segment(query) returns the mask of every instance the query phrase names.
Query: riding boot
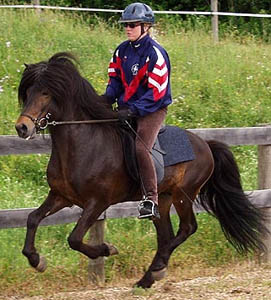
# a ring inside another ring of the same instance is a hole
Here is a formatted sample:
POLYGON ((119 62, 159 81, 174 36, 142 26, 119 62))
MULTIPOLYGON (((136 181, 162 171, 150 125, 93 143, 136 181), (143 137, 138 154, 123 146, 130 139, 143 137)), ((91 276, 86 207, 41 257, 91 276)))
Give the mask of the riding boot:
POLYGON ((152 219, 155 218, 160 218, 160 216, 158 206, 157 180, 157 178, 155 168, 151 157, 145 157, 145 160, 141 164, 144 168, 141 169, 141 175, 143 195, 142 201, 140 203, 138 208, 139 212, 139 219, 146 218, 152 219))
POLYGON ((151 193, 147 193, 147 196, 145 196, 144 195, 142 200, 139 204, 138 208, 139 212, 139 216, 137 217, 140 219, 146 218, 151 219, 156 218, 160 218, 160 216, 157 199, 152 201, 153 197, 149 196, 148 195, 151 193))

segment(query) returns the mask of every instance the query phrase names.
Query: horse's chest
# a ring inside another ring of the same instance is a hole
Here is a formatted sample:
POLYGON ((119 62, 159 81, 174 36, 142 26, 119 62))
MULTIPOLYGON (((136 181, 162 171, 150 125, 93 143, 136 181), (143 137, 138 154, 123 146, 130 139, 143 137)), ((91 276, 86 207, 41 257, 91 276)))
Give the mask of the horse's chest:
POLYGON ((52 190, 73 203, 74 203, 74 199, 78 198, 72 184, 66 179, 68 178, 60 177, 62 176, 56 177, 48 176, 48 183, 50 187, 52 190))
POLYGON ((76 183, 75 183, 73 178, 72 177, 73 172, 71 172, 68 168, 64 167, 60 167, 58 163, 56 161, 55 163, 51 163, 48 167, 47 173, 47 177, 48 183, 51 189, 55 192, 60 195, 74 204, 78 204, 80 197, 78 197, 78 192, 76 188, 76 183))

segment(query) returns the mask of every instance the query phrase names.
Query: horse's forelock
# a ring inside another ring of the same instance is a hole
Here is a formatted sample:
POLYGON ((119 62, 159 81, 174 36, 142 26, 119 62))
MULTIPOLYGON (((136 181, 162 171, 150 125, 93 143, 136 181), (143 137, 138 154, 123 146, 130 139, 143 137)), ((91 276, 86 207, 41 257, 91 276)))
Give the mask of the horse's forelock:
POLYGON ((61 93, 67 94, 67 88, 65 88, 65 83, 68 83, 70 78, 71 73, 79 73, 74 63, 77 59, 71 54, 63 52, 64 53, 58 53, 53 56, 47 61, 42 61, 38 63, 34 64, 25 64, 25 67, 19 87, 18 95, 20 103, 25 101, 26 95, 26 90, 30 87, 34 85, 46 88, 53 94, 57 94, 59 97, 61 93))
POLYGON ((42 62, 38 64, 25 64, 25 69, 22 75, 18 90, 18 95, 19 103, 22 104, 25 102, 26 98, 26 93, 28 89, 36 83, 38 82, 38 78, 40 77, 41 73, 41 71, 40 66, 45 64, 46 63, 42 62))

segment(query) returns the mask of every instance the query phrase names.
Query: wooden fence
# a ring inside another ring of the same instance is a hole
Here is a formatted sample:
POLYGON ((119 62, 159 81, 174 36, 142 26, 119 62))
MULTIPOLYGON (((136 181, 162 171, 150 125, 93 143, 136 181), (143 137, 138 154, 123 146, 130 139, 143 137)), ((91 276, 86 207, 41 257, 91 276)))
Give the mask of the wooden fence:
MULTIPOLYGON (((258 184, 259 190, 250 193, 251 201, 257 206, 264 210, 270 217, 267 221, 266 226, 271 230, 271 126, 262 126, 264 127, 240 128, 224 128, 202 129, 189 129, 193 132, 206 140, 214 139, 232 145, 258 145, 258 184)), ((0 136, 0 155, 12 155, 42 153, 50 153, 51 147, 51 141, 48 135, 40 136, 39 135, 35 139, 26 141, 15 136, 0 136)), ((117 204, 110 207, 105 213, 101 215, 90 233, 90 243, 95 244, 103 241, 104 229, 104 220, 107 218, 114 218, 133 217, 137 216, 137 202, 128 202, 117 204)), ((35 208, 25 208, 21 209, 12 209, 0 210, 0 229, 20 227, 25 227, 28 214, 35 208)), ((52 225, 69 223, 77 221, 81 213, 80 207, 73 207, 71 208, 65 208, 54 215, 47 217, 42 221, 41 225, 52 225)), ((103 258, 90 261, 90 277, 94 280, 103 280, 104 277, 103 258)), ((271 262, 271 235, 264 241, 267 247, 267 251, 261 258, 261 262, 271 262)), ((195 212, 201 212, 202 208, 194 206, 195 212)), ((173 207, 171 213, 175 213, 173 207)))

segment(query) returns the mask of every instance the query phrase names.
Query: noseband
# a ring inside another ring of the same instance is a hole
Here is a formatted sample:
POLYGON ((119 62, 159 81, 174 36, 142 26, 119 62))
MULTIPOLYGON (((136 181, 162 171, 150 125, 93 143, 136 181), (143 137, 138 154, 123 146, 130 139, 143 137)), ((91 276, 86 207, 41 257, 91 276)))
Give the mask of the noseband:
POLYGON ((37 118, 34 118, 31 116, 27 114, 23 113, 20 115, 29 118, 34 124, 35 125, 36 133, 40 133, 40 131, 46 129, 49 124, 49 120, 51 113, 48 112, 45 116, 40 118, 40 114, 37 118))

